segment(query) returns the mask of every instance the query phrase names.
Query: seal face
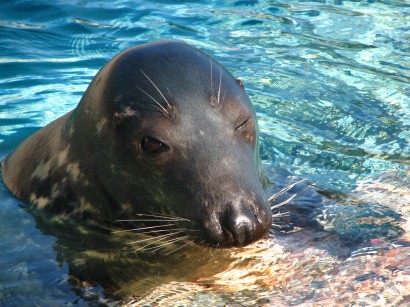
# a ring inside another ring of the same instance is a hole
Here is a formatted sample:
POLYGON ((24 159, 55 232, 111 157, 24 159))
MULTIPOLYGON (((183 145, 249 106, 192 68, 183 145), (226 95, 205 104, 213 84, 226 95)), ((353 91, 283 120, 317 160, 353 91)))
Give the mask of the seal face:
POLYGON ((4 182, 13 194, 37 207, 63 216, 90 220, 100 223, 110 223, 116 220, 133 219, 136 214, 158 214, 178 217, 190 238, 205 245, 218 247, 243 246, 256 241, 267 233, 271 224, 271 214, 260 180, 260 164, 258 150, 258 132, 254 109, 241 83, 209 56, 186 44, 173 41, 161 41, 128 49, 115 57, 98 72, 75 109, 51 123, 24 141, 3 163, 4 182))

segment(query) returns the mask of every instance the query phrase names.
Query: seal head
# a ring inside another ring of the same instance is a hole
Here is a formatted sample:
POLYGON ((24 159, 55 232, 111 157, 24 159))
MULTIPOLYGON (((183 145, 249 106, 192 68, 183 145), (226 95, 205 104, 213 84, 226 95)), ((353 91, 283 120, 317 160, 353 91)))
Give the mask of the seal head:
POLYGON ((100 223, 111 223, 116 220, 134 218, 136 214, 176 216, 191 239, 205 245, 219 247, 242 246, 252 243, 266 234, 271 225, 271 213, 260 181, 262 177, 258 151, 258 132, 254 109, 240 81, 236 80, 223 66, 202 52, 186 44, 173 41, 162 41, 131 48, 119 54, 98 72, 75 109, 42 129, 22 143, 3 163, 4 182, 13 194, 35 206, 62 216, 91 220, 100 223))

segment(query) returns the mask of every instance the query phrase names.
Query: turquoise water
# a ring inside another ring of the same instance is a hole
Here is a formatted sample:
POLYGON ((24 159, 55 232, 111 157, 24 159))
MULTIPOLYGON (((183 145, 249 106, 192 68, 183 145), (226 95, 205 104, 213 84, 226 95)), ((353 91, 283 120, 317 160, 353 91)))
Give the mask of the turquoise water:
MULTIPOLYGON (((255 105, 260 126, 264 166, 268 176, 284 185, 290 175, 283 175, 279 180, 276 174, 278 168, 318 186, 332 196, 342 194, 341 204, 352 206, 349 199, 364 195, 369 205, 380 205, 403 215, 401 227, 408 233, 406 204, 410 204, 408 186, 410 150, 410 2, 397 0, 363 1, 324 0, 320 1, 207 1, 202 3, 194 1, 0 1, 0 159, 15 148, 25 137, 75 107, 93 76, 115 54, 129 47, 160 39, 175 39, 187 42, 207 52, 223 64, 237 77, 243 80, 248 93, 255 105)), ((56 238, 39 230, 33 216, 0 184, 0 305, 41 305, 86 304, 84 296, 74 291, 68 281, 68 264, 55 251, 56 238)), ((410 265, 398 268, 403 274, 410 271, 410 265)), ((102 297, 99 287, 92 290, 102 297)))

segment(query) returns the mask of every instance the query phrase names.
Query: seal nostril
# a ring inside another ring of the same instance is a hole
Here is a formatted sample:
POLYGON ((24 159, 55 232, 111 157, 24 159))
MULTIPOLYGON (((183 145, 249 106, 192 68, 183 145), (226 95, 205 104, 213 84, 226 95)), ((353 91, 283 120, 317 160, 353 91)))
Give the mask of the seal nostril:
POLYGON ((267 204, 262 201, 258 202, 249 200, 241 200, 225 205, 223 212, 217 215, 212 216, 203 226, 205 231, 205 239, 215 247, 240 247, 248 245, 258 240, 267 234, 271 226, 271 218, 270 209, 267 204))
POLYGON ((247 216, 243 216, 241 215, 236 218, 233 222, 234 222, 234 224, 232 228, 233 232, 233 235, 237 245, 240 246, 246 245, 250 238, 251 238, 254 231, 254 223, 258 221, 254 219, 254 220, 251 221, 247 216))
POLYGON ((251 243, 259 238, 259 234, 261 227, 260 223, 253 211, 249 208, 235 208, 234 209, 232 205, 226 212, 221 222, 222 227, 224 230, 226 236, 227 242, 232 242, 231 244, 235 246, 244 246, 251 243))

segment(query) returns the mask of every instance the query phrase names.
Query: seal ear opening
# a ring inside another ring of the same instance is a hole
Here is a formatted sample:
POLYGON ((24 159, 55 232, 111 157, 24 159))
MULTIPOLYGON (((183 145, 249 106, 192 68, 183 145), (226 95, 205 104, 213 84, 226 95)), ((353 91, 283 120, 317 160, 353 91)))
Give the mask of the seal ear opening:
POLYGON ((236 79, 236 82, 240 88, 244 89, 244 85, 241 79, 236 79))

